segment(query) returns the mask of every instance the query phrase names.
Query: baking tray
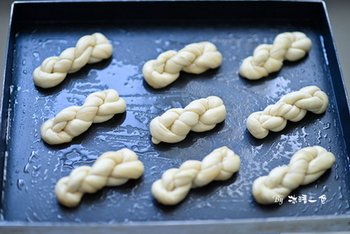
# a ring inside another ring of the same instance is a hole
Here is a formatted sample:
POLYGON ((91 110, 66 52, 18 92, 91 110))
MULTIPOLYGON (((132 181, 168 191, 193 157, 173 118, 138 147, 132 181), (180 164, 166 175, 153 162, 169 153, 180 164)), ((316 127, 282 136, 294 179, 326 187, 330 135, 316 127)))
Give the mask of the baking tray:
POLYGON ((15 2, 12 7, 3 90, 1 120, 1 170, 3 181, 1 189, 1 230, 22 233, 72 232, 127 233, 147 232, 160 233, 215 233, 349 230, 350 212, 349 155, 349 106, 325 5, 320 1, 61 1, 57 2, 15 2), (145 166, 145 173, 141 178, 118 187, 107 187, 94 194, 86 194, 78 207, 68 209, 58 203, 53 192, 56 181, 78 166, 92 164, 99 155, 106 151, 124 148, 134 149, 145 166), (277 166, 287 164, 293 153, 300 148, 319 144, 336 155, 336 164, 317 181, 292 191, 294 196, 318 200, 314 203, 300 201, 294 204, 286 199, 283 204, 263 206, 257 204, 251 196, 251 187, 254 180, 277 166), (226 145, 241 157, 241 170, 230 179, 222 182, 214 182, 202 188, 192 189, 182 203, 172 207, 161 206, 151 197, 150 186, 168 168, 177 167, 187 159, 201 159, 214 149, 226 145), (110 88, 116 89, 127 102, 127 111, 104 123, 92 125, 90 129, 69 143, 56 146, 47 145, 41 140, 39 130, 41 124, 64 108, 73 105, 81 105, 88 94, 110 88), (212 95, 222 97, 227 109, 227 119, 209 132, 189 134, 184 141, 174 144, 152 145, 148 127, 151 120, 169 108, 185 106, 193 100, 212 95), (248 115, 276 102, 281 96, 309 85, 317 85, 329 95, 330 103, 326 113, 319 115, 308 113, 304 119, 296 123, 289 122, 286 128, 278 133, 271 133, 263 140, 254 139, 245 128, 245 121, 248 115), (188 44, 207 40, 215 44, 224 57, 219 68, 197 75, 182 73, 179 79, 165 89, 155 90, 143 82, 142 65, 167 50, 179 50, 188 44), (32 72, 47 57, 57 55, 65 49, 74 46, 79 37, 101 31, 111 42, 115 49, 111 58, 96 64, 87 65, 78 72, 69 75, 63 83, 51 89, 37 88, 32 81, 32 72), (243 59, 251 54, 256 46, 263 43, 271 43, 276 35, 287 31, 303 31, 312 39, 313 47, 306 57, 296 62, 286 62, 280 71, 258 81, 249 81, 239 76, 238 69, 243 59), (318 198, 324 194, 326 198, 324 205, 318 198))

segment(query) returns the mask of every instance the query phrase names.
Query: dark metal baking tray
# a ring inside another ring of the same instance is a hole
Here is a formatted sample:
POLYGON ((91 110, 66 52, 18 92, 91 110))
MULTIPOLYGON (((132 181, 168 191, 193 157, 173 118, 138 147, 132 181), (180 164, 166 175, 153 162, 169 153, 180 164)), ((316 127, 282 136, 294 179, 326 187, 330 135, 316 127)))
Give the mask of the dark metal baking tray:
POLYGON ((2 101, 0 150, 2 181, 0 230, 22 233, 42 233, 66 231, 77 233, 96 231, 107 233, 165 232, 170 233, 214 233, 328 230, 349 230, 350 197, 349 168, 350 143, 349 106, 325 5, 322 1, 62 1, 58 2, 17 2, 13 3, 9 33, 2 101), (53 192, 56 181, 79 165, 91 165, 97 157, 105 151, 118 150, 124 147, 134 150, 145 165, 145 173, 141 178, 121 186, 104 188, 95 194, 86 194, 78 207, 68 209, 58 203, 53 192), (260 206, 251 197, 251 186, 255 178, 266 174, 274 167, 287 164, 293 153, 302 147, 320 145, 336 154, 336 164, 317 181, 293 191, 293 195, 318 200, 314 203, 298 201, 295 205, 286 199, 282 205, 260 206), (184 161, 190 159, 200 160, 214 149, 226 145, 239 155, 242 162, 240 171, 229 180, 222 182, 214 182, 205 187, 191 190, 184 201, 173 207, 160 206, 152 197, 149 186, 168 168, 177 167, 184 161), (73 105, 81 105, 89 93, 110 88, 116 89, 127 102, 127 111, 104 123, 94 125, 86 132, 69 143, 56 146, 47 145, 41 140, 39 130, 41 124, 64 108, 73 105), (216 94, 222 98, 227 108, 227 119, 211 131, 203 133, 190 133, 184 141, 174 144, 152 144, 148 128, 150 120, 172 107, 183 107, 193 100, 216 94), (308 113, 304 119, 296 123, 289 122, 286 128, 278 133, 271 133, 263 140, 254 139, 245 128, 245 121, 248 115, 276 102, 281 96, 309 85, 317 85, 328 94, 330 101, 328 110, 322 115, 308 113), (143 82, 142 65, 167 50, 181 50, 186 44, 209 40, 223 53, 223 63, 219 68, 197 75, 182 73, 179 79, 165 89, 155 90, 143 82), (52 89, 37 88, 32 81, 32 72, 47 57, 57 55, 65 49, 74 46, 79 37, 101 31, 111 42, 115 49, 111 58, 96 64, 87 65, 78 72, 69 75, 63 83, 52 89), (276 35, 287 31, 302 31, 312 39, 313 47, 306 57, 296 62, 286 62, 280 71, 258 81, 249 81, 239 76, 238 69, 243 59, 251 54, 256 46, 263 43, 271 43, 276 35), (326 195, 325 205, 317 198, 326 195))

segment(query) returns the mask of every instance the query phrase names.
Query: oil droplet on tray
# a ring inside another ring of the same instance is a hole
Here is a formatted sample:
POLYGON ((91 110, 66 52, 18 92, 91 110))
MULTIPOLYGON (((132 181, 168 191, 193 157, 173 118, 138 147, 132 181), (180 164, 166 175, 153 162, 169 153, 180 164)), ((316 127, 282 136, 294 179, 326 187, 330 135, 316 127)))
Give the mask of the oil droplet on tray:
POLYGON ((22 190, 25 184, 24 180, 22 179, 18 179, 17 182, 17 186, 19 190, 22 190))

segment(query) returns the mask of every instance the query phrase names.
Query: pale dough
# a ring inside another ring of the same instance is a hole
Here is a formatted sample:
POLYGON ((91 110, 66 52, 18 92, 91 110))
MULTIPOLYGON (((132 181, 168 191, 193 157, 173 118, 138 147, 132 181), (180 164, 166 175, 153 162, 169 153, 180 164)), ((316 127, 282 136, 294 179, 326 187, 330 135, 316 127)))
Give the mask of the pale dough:
POLYGON ((298 91, 292 92, 288 94, 283 97, 275 104, 267 106, 263 111, 254 112, 247 118, 246 125, 250 133, 256 138, 260 139, 264 138, 268 135, 269 131, 277 132, 283 130, 287 124, 287 120, 295 122, 300 121, 306 114, 308 110, 316 114, 321 114, 327 109, 328 105, 328 95, 315 86, 308 86, 303 88, 298 91))
POLYGON ((215 180, 219 180, 221 181, 229 179, 233 174, 239 170, 240 166, 240 157, 227 147, 223 145, 223 147, 216 149, 204 158, 202 161, 192 160, 185 161, 179 168, 173 168, 164 172, 160 180, 155 181, 152 185, 151 190, 152 194, 157 201, 165 205, 175 205, 182 201, 187 195, 191 188, 201 187, 206 185, 215 180))
POLYGON ((254 51, 253 56, 250 56, 244 59, 239 69, 239 72, 242 77, 253 80, 259 79, 266 76, 271 73, 279 71, 282 67, 284 60, 293 61, 299 60, 306 55, 306 53, 310 51, 312 45, 312 41, 302 32, 287 32, 277 35, 272 45, 268 44, 262 44, 257 47, 254 51))
POLYGON ((219 67, 222 62, 222 57, 221 53, 217 50, 216 46, 210 42, 204 41, 205 42, 193 43, 188 45, 179 51, 178 52, 171 50, 165 52, 159 55, 156 60, 151 60, 145 63, 143 67, 143 74, 146 81, 150 86, 157 89, 162 88, 170 84, 176 80, 179 76, 181 71, 184 71, 189 73, 198 74, 202 73, 209 69, 213 69, 219 67))
POLYGON ((276 202, 277 200, 286 198, 292 191, 301 185, 305 185, 313 182, 319 178, 327 169, 331 168, 335 161, 335 156, 320 146, 316 146, 312 147, 306 147, 296 152, 292 157, 288 166, 275 167, 267 176, 259 177, 254 181, 252 191, 254 197, 259 204, 271 204, 276 202))
POLYGON ((160 116, 153 119, 150 124, 150 130, 152 137, 152 142, 156 144, 161 142, 174 143, 182 141, 190 131, 201 132, 208 131, 214 128, 216 125, 224 120, 226 116, 226 109, 221 99, 216 96, 209 96, 209 97, 196 100, 192 102, 184 108, 176 108, 170 109, 160 116))
POLYGON ((120 98, 118 92, 112 89, 103 91, 92 93, 86 99, 82 106, 72 106, 64 109, 53 118, 50 119, 43 123, 40 129, 42 139, 47 143, 52 145, 70 142, 75 137, 83 133, 94 123, 99 123, 104 122, 112 118, 116 114, 125 112, 126 106, 124 99, 120 98))
POLYGON ((116 186, 124 184, 130 179, 137 179, 144 173, 144 166, 142 162, 138 160, 138 156, 131 150, 125 148, 118 151, 109 151, 104 153, 96 160, 92 166, 80 166, 72 171, 69 176, 61 178, 56 184, 55 189, 55 193, 57 198, 60 203, 68 207, 72 207, 77 206, 80 202, 84 193, 94 193, 96 192, 105 186, 116 186))
POLYGON ((65 78, 68 73, 72 73, 76 72, 80 69, 87 64, 96 63, 108 58, 112 55, 113 47, 108 40, 103 34, 99 33, 94 33, 94 34, 81 37, 77 42, 75 47, 72 47, 65 50, 58 56, 49 57, 45 59, 41 65, 34 70, 33 75, 33 80, 36 86, 44 88, 50 88, 55 86, 61 83, 65 78))

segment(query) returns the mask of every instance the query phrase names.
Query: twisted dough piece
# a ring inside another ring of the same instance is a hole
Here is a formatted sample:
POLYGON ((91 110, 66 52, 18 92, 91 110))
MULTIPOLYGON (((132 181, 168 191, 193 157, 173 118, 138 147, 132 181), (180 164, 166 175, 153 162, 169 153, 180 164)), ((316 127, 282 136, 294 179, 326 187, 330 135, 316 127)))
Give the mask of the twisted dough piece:
POLYGON ((191 188, 201 187, 206 185, 215 180, 219 180, 221 181, 229 179, 233 174, 239 170, 240 166, 240 157, 227 147, 223 145, 223 147, 216 149, 204 158, 201 162, 196 160, 190 160, 186 161, 178 168, 173 168, 164 172, 160 180, 155 181, 152 185, 151 190, 154 197, 161 203, 165 205, 175 205, 185 198, 191 188))
POLYGON ((335 161, 335 156, 320 146, 316 146, 312 147, 306 147, 296 152, 292 157, 288 166, 275 167, 269 174, 268 176, 259 177, 254 181, 252 191, 254 197, 259 204, 270 204, 275 202, 277 198, 285 198, 295 189, 301 185, 305 185, 313 182, 319 178, 327 169, 331 168, 335 161))
POLYGON ((99 33, 94 33, 94 34, 81 37, 76 43, 76 47, 72 47, 65 50, 57 57, 55 56, 46 58, 41 65, 34 70, 33 75, 33 80, 36 85, 43 88, 50 88, 55 86, 62 82, 65 78, 68 73, 72 73, 76 72, 80 69, 87 64, 96 63, 111 56, 113 51, 113 47, 108 40, 103 34, 99 33))
POLYGON ((328 105, 328 96, 316 86, 308 86, 296 91, 288 94, 282 97, 276 104, 267 106, 264 110, 252 113, 248 118, 246 122, 247 127, 251 134, 256 138, 260 139, 264 138, 268 135, 269 131, 277 132, 283 130, 287 124, 287 120, 295 122, 300 121, 306 114, 308 110, 316 114, 320 114, 324 112, 328 105))
POLYGON ((211 68, 212 69, 216 68, 221 65, 222 61, 222 56, 214 44, 204 41, 206 42, 194 43, 190 44, 185 47, 178 52, 171 50, 165 52, 159 55, 156 60, 151 60, 145 63, 143 67, 143 74, 146 81, 152 87, 157 89, 162 88, 170 84, 176 80, 180 76, 180 71, 184 71, 189 73, 198 74, 202 73, 211 68))
POLYGON ((259 79, 266 76, 270 73, 272 73, 280 70, 283 64, 283 60, 294 61, 301 59, 311 49, 312 43, 310 39, 302 32, 287 32, 277 35, 272 45, 264 44, 258 46, 254 51, 253 56, 248 57, 244 59, 239 69, 240 75, 248 79, 253 80, 259 79))
POLYGON ((115 114, 122 113, 126 110, 126 104, 124 100, 118 96, 118 92, 112 89, 103 91, 92 93, 86 99, 82 106, 72 106, 64 109, 53 118, 50 119, 43 123, 40 129, 42 139, 47 143, 52 145, 70 142, 75 137, 83 133, 94 123, 99 123, 104 122, 112 118, 115 114))
POLYGON ((72 171, 69 176, 61 178, 57 183, 55 187, 55 194, 60 203, 68 207, 73 207, 79 204, 84 193, 94 193, 96 192, 105 186, 116 186, 124 184, 130 179, 137 179, 144 173, 144 166, 142 162, 138 160, 137 154, 130 150, 125 148, 118 151, 109 151, 102 154, 91 167, 87 166, 80 166, 72 171))
POLYGON ((152 137, 152 141, 155 145, 161 142, 174 143, 182 141, 190 131, 201 132, 208 131, 214 128, 216 125, 224 120, 226 116, 226 109, 221 98, 214 96, 209 96, 209 97, 200 99, 193 101, 183 109, 181 108, 174 108, 167 111, 162 115, 157 117, 150 122, 150 130, 152 137))

